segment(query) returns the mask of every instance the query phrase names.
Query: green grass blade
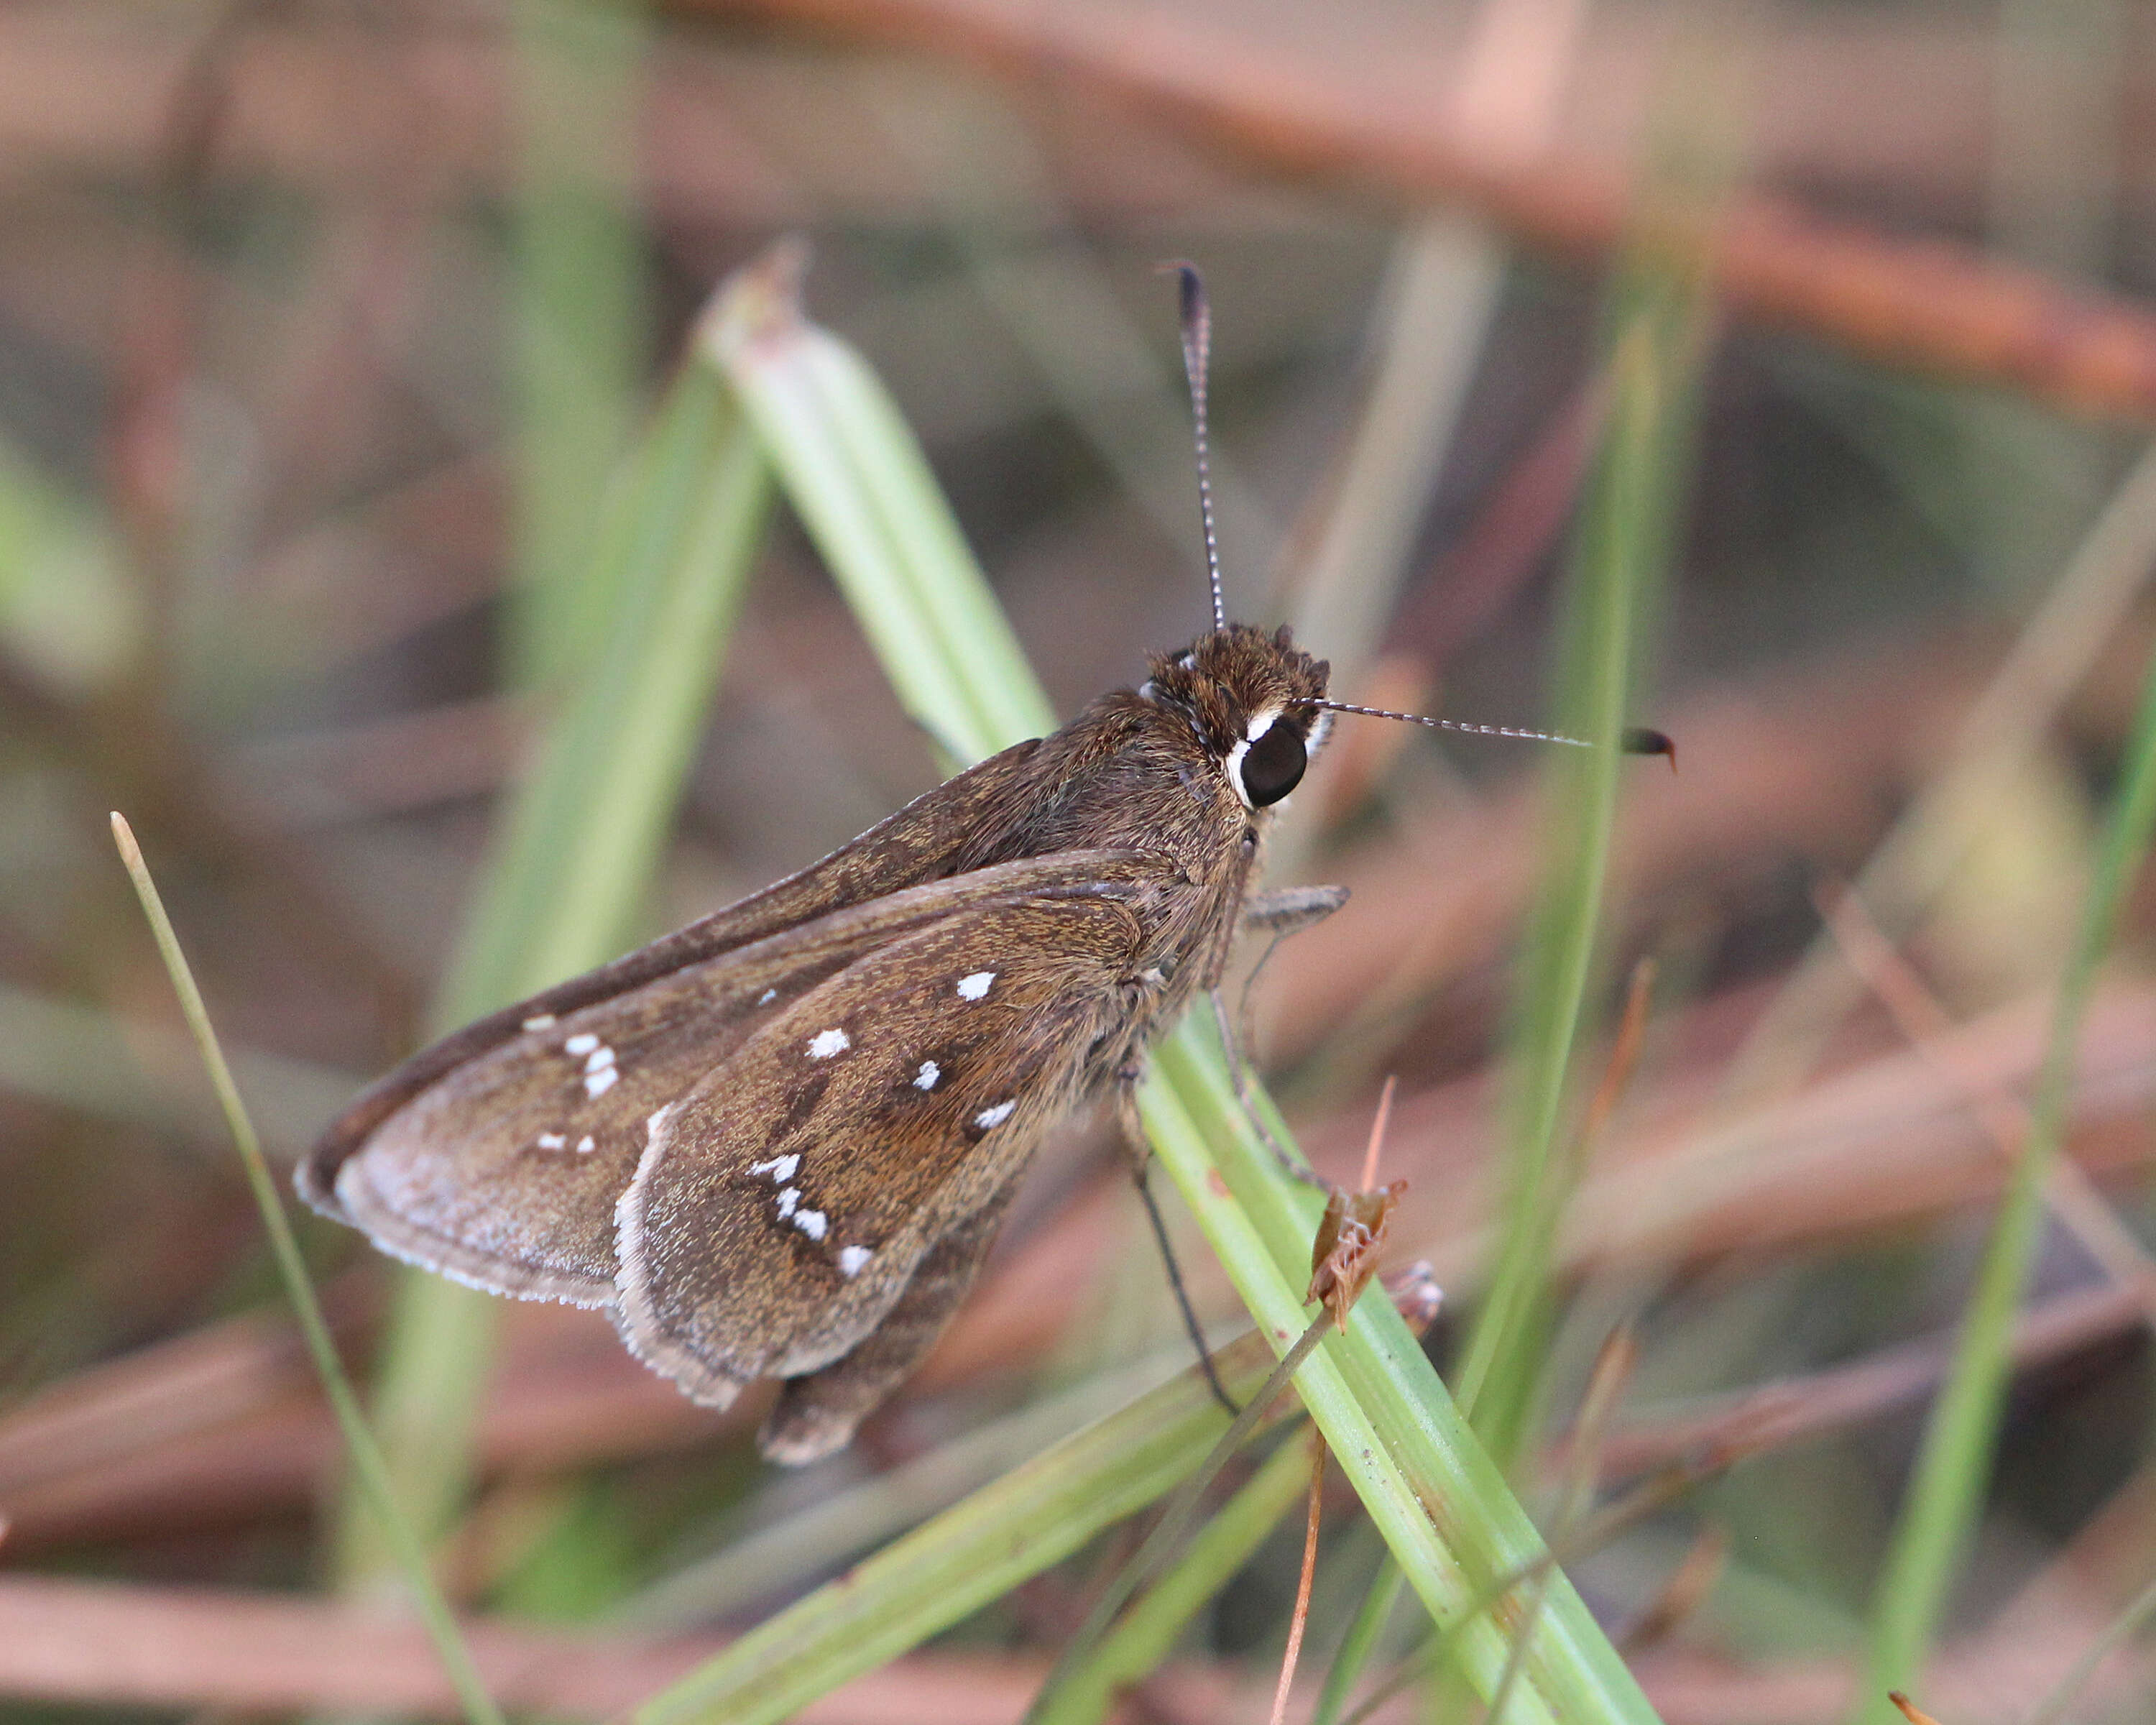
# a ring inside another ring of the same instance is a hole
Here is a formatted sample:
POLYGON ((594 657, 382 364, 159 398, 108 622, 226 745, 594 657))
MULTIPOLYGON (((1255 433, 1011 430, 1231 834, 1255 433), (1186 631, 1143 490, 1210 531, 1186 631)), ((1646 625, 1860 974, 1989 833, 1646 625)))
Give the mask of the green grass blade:
POLYGON ((618 599, 589 671, 550 731, 510 819, 439 1016, 444 1029, 616 955, 634 935, 636 916, 657 865, 769 508, 771 478, 723 382, 707 366, 692 362, 681 371, 605 526, 595 579, 618 599))
MULTIPOLYGON (((1297 1376, 1297 1387, 1342 1468, 1435 1624, 1448 1628, 1484 1604, 1490 1585, 1529 1568, 1544 1550, 1540 1537, 1462 1418, 1404 1321, 1384 1302, 1367 1298, 1357 1306, 1346 1333, 1317 1353, 1297 1376)), ((1314 1191, 1284 1179, 1238 1102, 1209 1018, 1194 1014, 1159 1050, 1142 1097, 1155 1147, 1260 1325, 1286 1345, 1303 1321, 1300 1300, 1319 1202, 1314 1191)), ((1558 1576, 1525 1669, 1529 1687, 1510 1717, 1516 1722, 1576 1717, 1630 1721, 1655 1717, 1633 1679, 1567 1582, 1558 1576)), ((1493 1614, 1460 1625, 1455 1643, 1462 1671, 1486 1697, 1501 1678, 1509 1641, 1493 1614)), ((1285 1126, 1260 1097, 1274 1134, 1285 1141, 1285 1126)))
POLYGON ((635 209, 638 76, 650 33, 641 0, 515 0, 510 9, 518 167, 511 209, 511 389, 516 455, 512 516, 516 580, 507 622, 511 675, 521 687, 562 690, 604 633, 613 592, 595 578, 593 552, 608 481, 634 441, 637 407, 649 357, 649 296, 635 209))
POLYGON ((162 899, 127 823, 117 812, 110 817, 116 843, 178 997, 254 1196, 295 1318, 338 1425, 367 1510, 378 1525, 470 1725, 501 1725, 501 1717, 488 1695, 445 1599, 434 1581, 421 1540, 398 1507, 386 1463, 362 1414, 311 1284, 278 1189, 162 899))
POLYGON ((1108 1716, 1120 1688, 1140 1681, 1167 1657, 1198 1612, 1235 1575, 1291 1508, 1303 1500, 1312 1466, 1305 1445, 1290 1440, 1214 1514, 1178 1558, 1169 1566, 1086 1657, 1065 1671, 1054 1690, 1034 1706, 1031 1725, 1089 1725, 1108 1716))
MULTIPOLYGON (((534 768, 503 824, 472 920, 434 1015, 440 1028, 454 1025, 614 956, 627 942, 661 850, 754 553, 763 537, 771 495, 768 471, 723 381, 692 352, 606 512, 593 579, 615 597, 604 636, 543 742, 534 768)), ((470 1430, 489 1353, 495 1301, 440 1278, 414 1272, 402 1278, 378 1373, 377 1404, 393 1472, 413 1520, 431 1534, 446 1525, 467 1486, 470 1430)), ((352 1520, 341 1568, 352 1585, 382 1571, 379 1553, 352 1520)), ((722 294, 709 317, 722 322, 734 301, 722 294)))
MULTIPOLYGON (((794 300, 798 261, 783 254, 765 265, 765 315, 735 324, 720 349, 793 501, 853 605, 909 711, 968 758, 1040 732, 1048 709, 995 614, 975 562, 954 538, 935 556, 907 555, 889 540, 893 523, 948 515, 947 505, 877 489, 932 485, 919 452, 864 456, 869 427, 911 443, 902 422, 847 392, 881 389, 862 366, 830 361, 836 340, 804 324, 794 300)), ((1297 1374, 1297 1389, 1426 1607, 1444 1624, 1476 1605, 1486 1585, 1526 1568, 1543 1549, 1532 1526, 1461 1420, 1406 1325, 1383 1301, 1363 1301, 1345 1334, 1317 1352, 1297 1374)), ((1263 1331, 1285 1351, 1308 1322, 1301 1301, 1317 1213, 1314 1194, 1284 1179, 1238 1102, 1209 1028, 1189 1021, 1158 1051, 1141 1102, 1158 1151, 1263 1331)), ((1558 1578, 1525 1666, 1526 1686, 1512 1717, 1522 1725, 1573 1717, 1645 1722, 1653 1712, 1571 1588, 1558 1578)), ((1509 1649, 1495 1614, 1467 1623, 1458 1638, 1463 1668, 1486 1696, 1500 1679, 1509 1649)), ((838 1671, 857 1669, 844 1625, 830 1625, 820 1650, 797 1642, 794 1656, 838 1671)))
MULTIPOLYGON (((783 1719, 817 1697, 912 1648, 1081 1547, 1101 1531, 1169 1491, 1203 1462, 1229 1423, 1195 1366, 1036 1456, 762 1624, 716 1657, 634 1711, 632 1725, 761 1725, 783 1719)), ((1264 1380, 1276 1362, 1260 1337, 1248 1336, 1219 1350, 1215 1362, 1232 1394, 1250 1395, 1264 1380)), ((1273 1419, 1292 1412, 1291 1400, 1273 1419)))
POLYGON ((1552 751, 1543 851, 1545 870, 1530 927, 1513 1035, 1514 1094, 1508 1122, 1505 1198, 1499 1250, 1457 1380, 1458 1398, 1491 1452, 1509 1467, 1526 1438, 1547 1354, 1548 1285, 1554 1234, 1576 1171, 1563 1153, 1573 1056, 1592 975, 1620 778, 1635 768, 1615 747, 1627 716, 1640 629, 1667 559, 1681 490, 1696 338, 1693 302, 1674 282, 1639 285, 1621 309, 1610 352, 1612 404, 1605 440, 1576 541, 1560 670, 1556 729, 1593 741, 1593 749, 1552 751))
POLYGON ((1173 1353, 1104 1370, 855 1483, 823 1495, 776 1521, 762 1525, 620 1600, 608 1615, 616 1623, 641 1630, 679 1630, 739 1614, 759 1600, 796 1590, 963 1499, 969 1492, 1129 1403, 1189 1363, 1186 1342, 1173 1353))
POLYGON ((802 253, 783 246, 744 275, 744 315, 713 327, 708 346, 737 388, 785 490, 870 639, 907 712, 963 765, 1054 727, 1055 714, 993 598, 916 442, 880 382, 849 346, 801 317, 798 297, 802 253))
POLYGON ((2010 1336, 2042 1230, 2044 1185, 2066 1129, 2081 1028, 2124 895, 2147 855, 2156 822, 2156 667, 2151 667, 2127 752, 2124 775, 2108 813, 2078 928, 2061 980, 2027 1134, 2012 1172, 1970 1298, 1948 1377, 1928 1421, 1917 1466, 1876 1589, 1865 1688, 1856 1717, 1868 1725, 1884 1725, 1898 1716, 1885 1697, 1888 1688, 1913 1687, 1981 1510, 1992 1467, 2010 1363, 2010 1336))

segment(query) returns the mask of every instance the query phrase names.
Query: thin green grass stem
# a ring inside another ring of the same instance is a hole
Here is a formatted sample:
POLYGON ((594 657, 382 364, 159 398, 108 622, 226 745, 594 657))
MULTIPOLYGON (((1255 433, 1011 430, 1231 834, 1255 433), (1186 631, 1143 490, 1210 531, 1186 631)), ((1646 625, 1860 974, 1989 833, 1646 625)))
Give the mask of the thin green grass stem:
MULTIPOLYGON (((769 472, 723 381, 691 352, 607 505, 592 578, 613 597, 603 638, 590 649, 501 828, 466 932, 433 1014, 444 1030, 617 955, 634 937, 637 916, 657 867, 754 555, 764 536, 772 495, 769 472)), ((400 1277, 377 1374, 376 1409, 401 1502, 429 1539, 449 1526, 470 1486, 471 1438, 500 1302, 442 1278, 413 1271, 400 1277)), ((337 1568, 351 1592, 396 1580, 365 1520, 346 1515, 337 1568)), ((723 322, 733 301, 723 290, 706 319, 723 322)))
POLYGON ((2078 1657, 2055 1686, 2030 1713, 2024 1725, 2062 1725, 2069 1707, 2105 1661, 2128 1642, 2147 1623, 2156 1619, 2156 1581, 2150 1582, 2078 1657))
POLYGON ((1336 1725, 1348 1697, 1367 1666, 1404 1588, 1404 1575, 1389 1553, 1381 1558, 1378 1568, 1328 1670, 1313 1716, 1312 1725, 1336 1725))
POLYGON ((341 1434, 360 1493, 381 1529, 424 1625, 470 1725, 501 1725, 501 1716, 490 1700, 444 1597, 434 1581, 422 1541, 398 1507, 388 1466, 363 1415, 308 1275, 277 1185, 215 1034, 195 980, 132 832, 117 812, 111 818, 116 843, 177 995, 263 1219, 279 1273, 341 1434))
POLYGON ((1887 1725, 1898 1716, 1885 1697, 1888 1689, 1914 1687, 1979 1515, 1989 1485, 2010 1365, 2011 1334, 2041 1233, 2044 1187, 2067 1127, 2081 1030, 2124 895, 2145 858, 2156 821, 2156 666, 2151 666, 2125 757, 2124 775, 2107 814, 2080 923, 2064 969, 2025 1142, 2012 1171, 1970 1297, 1948 1376, 1928 1420, 1912 1480, 1876 1587, 1866 1682, 1854 1717, 1864 1725, 1887 1725))
POLYGON ((1578 1170, 1563 1153, 1573 1054, 1592 979, 1621 774, 1630 764, 1616 748, 1628 713, 1642 618, 1651 614, 1682 491, 1697 341, 1693 300, 1677 282, 1655 279, 1637 283, 1620 309, 1610 352, 1611 406, 1604 443, 1577 532, 1561 657, 1557 728, 1594 741, 1594 749, 1551 751, 1542 881, 1532 914, 1512 1037, 1514 1083, 1503 1174, 1506 1193, 1496 1263, 1457 1377, 1456 1392, 1476 1430, 1502 1466, 1510 1467, 1525 1442, 1540 1389, 1548 1327, 1548 1288, 1556 1230, 1578 1170))

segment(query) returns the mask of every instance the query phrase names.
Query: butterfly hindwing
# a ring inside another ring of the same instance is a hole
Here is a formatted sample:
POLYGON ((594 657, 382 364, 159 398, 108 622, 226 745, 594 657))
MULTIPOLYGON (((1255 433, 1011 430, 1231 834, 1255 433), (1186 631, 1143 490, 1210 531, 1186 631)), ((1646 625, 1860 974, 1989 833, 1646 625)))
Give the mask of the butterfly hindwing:
POLYGON ((815 1372, 787 1379, 758 1439, 766 1456, 793 1466, 814 1461, 846 1445, 861 1420, 885 1399, 928 1351, 968 1292, 994 1239, 1014 1186, 1014 1178, 985 1206, 959 1222, 928 1250, 880 1322, 850 1351, 815 1372))
MULTIPOLYGON (((1148 935, 1145 917, 1103 879, 1105 853, 1095 853, 1088 890, 976 904, 880 947, 811 990, 677 1102, 654 1113, 644 1158, 619 1208, 617 1320, 632 1348, 701 1401, 723 1403, 745 1382, 769 1374, 796 1378, 834 1367, 891 1313, 934 1250, 994 1212, 1041 1137, 1092 1071, 1089 1059, 1130 1021, 1130 991, 1148 935)), ((952 1290, 906 1360, 925 1347, 987 1248, 992 1224, 935 1279, 952 1290)), ((1122 869, 1125 888, 1160 865, 1134 859, 1122 869)))

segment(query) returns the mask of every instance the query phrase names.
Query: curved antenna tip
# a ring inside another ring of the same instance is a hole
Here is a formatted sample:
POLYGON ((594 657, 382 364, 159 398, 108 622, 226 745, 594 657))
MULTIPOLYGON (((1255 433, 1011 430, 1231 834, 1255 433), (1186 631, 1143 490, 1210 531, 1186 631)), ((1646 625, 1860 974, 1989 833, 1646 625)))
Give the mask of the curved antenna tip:
POLYGON ((1171 265, 1177 275, 1182 318, 1187 323, 1193 321, 1204 308, 1205 294, 1202 278, 1195 266, 1188 262, 1178 260, 1171 265))
POLYGON ((1677 764, 1677 751, 1674 739, 1663 732, 1648 727, 1632 727, 1624 732, 1621 743, 1622 751, 1626 753, 1646 756, 1662 756, 1667 758, 1674 773, 1677 764))

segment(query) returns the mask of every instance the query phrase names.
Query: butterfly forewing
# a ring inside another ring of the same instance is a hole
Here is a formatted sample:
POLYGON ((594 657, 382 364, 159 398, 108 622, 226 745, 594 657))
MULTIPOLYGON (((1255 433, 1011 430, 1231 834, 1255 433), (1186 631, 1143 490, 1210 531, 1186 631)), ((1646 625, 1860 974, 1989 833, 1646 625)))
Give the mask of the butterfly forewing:
MULTIPOLYGON (((587 1030, 605 1038, 617 1025, 582 1015, 605 1013, 655 987, 664 993, 694 966, 804 930, 833 914, 875 902, 998 856, 997 846, 1027 806, 1026 779, 1040 744, 1034 740, 1014 746, 923 794, 857 838, 792 876, 633 952, 467 1027, 418 1054, 364 1091, 333 1124, 299 1171, 299 1190, 317 1209, 369 1229, 383 1245, 415 1260, 504 1292, 573 1299, 589 1265, 580 1254, 559 1290, 546 1280, 490 1281, 481 1270, 434 1252, 422 1216, 398 1224, 394 1208, 355 1208, 339 1195, 344 1168, 390 1122, 439 1086, 459 1091, 476 1063, 506 1055, 484 1101, 520 1100, 518 1056, 541 1055, 549 1044, 524 1040, 576 1015, 580 1022, 552 1045, 587 1030)), ((719 1036, 732 991, 716 970, 701 974, 718 980, 699 1026, 719 1036)), ((443 1123, 456 1142, 488 1136, 484 1112, 466 1112, 443 1123)), ((496 1148, 495 1160, 517 1151, 514 1139, 496 1148)), ((363 1183, 354 1195, 365 1206, 363 1183)))
POLYGON ((980 903, 1088 886, 1097 880, 1104 852, 1004 865, 844 907, 748 945, 681 964, 629 989, 572 1010, 554 990, 466 1033, 473 1040, 495 1024, 499 1033, 438 1075, 393 1073, 358 1101, 312 1155, 302 1173, 301 1189, 318 1205, 361 1227, 393 1254, 493 1291, 595 1306, 612 1301, 617 1269, 614 1205, 646 1150, 649 1115, 692 1094, 759 1030, 865 952, 980 903))
POLYGON ((598 1306, 614 1296, 613 1205, 644 1153, 645 1117, 694 1087, 776 1012, 837 970, 877 937, 873 928, 847 939, 784 939, 683 968, 618 997, 564 1015, 533 1010, 509 1040, 465 1062, 390 1114, 333 1173, 333 1198, 342 1214, 397 1255, 496 1292, 598 1306))
POLYGON ((1104 1043, 1128 1021, 1147 929, 1096 864, 1090 888, 980 902, 880 947, 812 990, 679 1101, 653 1116, 644 1160, 619 1206, 620 1323, 631 1347, 701 1399, 723 1402, 742 1382, 769 1374, 795 1378, 832 1365, 882 1323, 931 1251, 997 1207, 1048 1125, 1066 1111, 1104 1043))

